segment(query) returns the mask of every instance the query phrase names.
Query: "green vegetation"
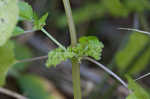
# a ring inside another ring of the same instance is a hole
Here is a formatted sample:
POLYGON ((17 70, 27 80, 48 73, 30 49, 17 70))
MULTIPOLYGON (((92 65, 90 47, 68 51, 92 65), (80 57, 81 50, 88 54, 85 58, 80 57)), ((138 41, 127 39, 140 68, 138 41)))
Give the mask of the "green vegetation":
MULTIPOLYGON (((21 71, 25 69, 27 64, 22 63, 24 58, 29 58, 32 56, 27 48, 17 44, 11 39, 26 33, 26 34, 30 32, 25 30, 18 23, 26 21, 33 24, 32 31, 40 31, 44 33, 51 40, 55 43, 58 47, 49 52, 47 56, 48 58, 45 64, 49 68, 52 66, 56 67, 59 64, 69 59, 72 64, 72 76, 74 95, 74 99, 82 99, 83 96, 80 84, 80 65, 83 59, 88 60, 98 65, 103 69, 109 74, 116 78, 127 90, 130 94, 125 99, 150 99, 150 96, 146 88, 142 88, 135 80, 127 76, 128 84, 120 78, 117 74, 121 75, 121 77, 125 77, 126 74, 133 76, 133 75, 137 74, 146 69, 150 59, 150 40, 149 35, 141 34, 136 31, 131 34, 127 36, 127 42, 123 43, 123 47, 115 54, 113 60, 116 66, 116 68, 119 72, 116 74, 109 69, 105 66, 97 62, 101 59, 102 54, 102 50, 104 47, 103 43, 95 36, 82 36, 78 40, 76 31, 75 24, 83 23, 87 21, 94 20, 100 18, 104 18, 106 14, 116 18, 125 18, 129 16, 133 12, 139 15, 140 14, 150 10, 150 5, 149 7, 150 2, 147 0, 126 0, 122 1, 118 0, 101 0, 96 3, 89 3, 78 9, 73 10, 73 16, 69 0, 63 0, 64 7, 65 9, 66 15, 60 15, 55 21, 57 26, 63 28, 68 24, 70 35, 71 44, 67 48, 60 43, 49 33, 44 28, 45 25, 48 18, 48 13, 46 13, 42 16, 40 18, 34 10, 33 12, 32 6, 26 2, 17 0, 0 0, 0 86, 5 85, 7 74, 10 73, 10 75, 15 77, 22 92, 26 93, 26 96, 30 99, 54 99, 56 98, 49 93, 44 85, 45 84, 42 78, 34 75, 22 74, 21 71)), ((133 29, 126 29, 131 31, 135 29, 133 29)), ((142 21, 140 25, 142 28, 142 21)))

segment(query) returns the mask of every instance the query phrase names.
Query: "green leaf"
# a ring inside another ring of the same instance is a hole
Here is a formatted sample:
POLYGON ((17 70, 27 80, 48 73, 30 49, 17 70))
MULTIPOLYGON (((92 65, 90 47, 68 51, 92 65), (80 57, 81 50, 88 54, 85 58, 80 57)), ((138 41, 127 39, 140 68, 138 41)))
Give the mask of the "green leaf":
POLYGON ((43 27, 44 26, 46 25, 46 21, 48 16, 48 13, 44 14, 40 19, 37 19, 37 15, 34 14, 34 19, 35 17, 34 24, 34 30, 41 30, 43 27))
POLYGON ((59 48, 58 48, 54 50, 49 52, 48 57, 48 61, 47 59, 46 65, 47 67, 52 66, 57 66, 55 65, 62 63, 60 62, 66 61, 66 60, 75 56, 75 53, 72 52, 68 50, 64 51, 63 49, 59 48))
POLYGON ((82 57, 85 56, 90 56, 96 59, 97 60, 99 60, 101 56, 102 48, 105 46, 96 38, 98 37, 92 36, 89 36, 85 37, 81 37, 79 40, 79 44, 77 44, 77 46, 72 49, 77 55, 82 57))
POLYGON ((13 47, 14 47, 12 43, 11 42, 7 42, 5 45, 0 47, 0 86, 4 85, 5 83, 5 79, 8 71, 11 67, 16 61, 14 55, 13 47))
POLYGON ((129 65, 130 67, 130 63, 133 62, 134 62, 132 66, 132 68, 136 68, 135 72, 133 69, 131 69, 127 72, 130 73, 134 74, 138 72, 144 68, 148 62, 149 58, 149 50, 146 50, 148 51, 143 53, 147 53, 147 55, 143 54, 146 56, 141 55, 137 61, 133 61, 135 57, 136 59, 137 57, 140 52, 141 51, 142 51, 149 41, 149 37, 146 35, 140 34, 136 32, 135 32, 133 33, 129 36, 129 39, 127 43, 123 49, 122 49, 117 53, 115 58, 116 62, 117 65, 120 70, 121 71, 122 71, 128 68, 129 65), (144 59, 144 62, 141 61, 144 59), (140 65, 137 64, 140 63, 140 65), (144 58, 141 58, 142 57, 144 58), (147 63, 144 63, 145 62, 147 63))
POLYGON ((34 21, 38 21, 39 19, 39 18, 36 12, 33 12, 33 17, 34 21))
POLYGON ((98 37, 93 36, 89 36, 87 37, 83 37, 79 39, 79 43, 84 46, 87 46, 83 49, 87 50, 85 52, 87 56, 90 56, 96 59, 97 60, 99 60, 101 56, 102 48, 105 46, 96 38, 98 37))
POLYGON ((150 4, 149 0, 125 0, 126 8, 131 12, 135 11, 136 12, 142 12, 148 9, 149 10, 150 10, 150 6, 149 6, 150 4))
POLYGON ((126 98, 129 99, 150 99, 150 97, 148 93, 139 85, 133 80, 129 77, 128 78, 128 88, 132 90, 131 94, 126 98))
POLYGON ((19 4, 19 8, 20 12, 19 10, 20 19, 23 20, 27 20, 32 21, 33 19, 33 10, 31 6, 27 3, 19 0, 18 6, 19 4))
POLYGON ((103 0, 103 4, 105 5, 106 9, 108 9, 108 10, 112 15, 117 16, 128 16, 128 11, 120 1, 121 0, 103 0))
POLYGON ((134 67, 129 70, 129 74, 137 73, 145 69, 149 63, 150 57, 150 45, 142 54, 137 60, 134 64, 133 66, 134 67))
POLYGON ((44 79, 38 76, 32 75, 23 75, 25 76, 20 76, 20 78, 18 80, 20 86, 23 93, 25 93, 27 95, 28 99, 55 99, 48 91, 48 89, 44 80, 44 79))
POLYGON ((24 31, 21 27, 17 26, 16 26, 13 32, 13 35, 14 37, 22 34, 23 32, 24 34, 24 31))
POLYGON ((19 10, 18 9, 17 0, 0 0, 0 46, 3 46, 11 36, 12 35, 12 31, 13 31, 17 22, 19 10))
POLYGON ((138 99, 133 91, 130 95, 129 93, 129 96, 125 99, 138 99))

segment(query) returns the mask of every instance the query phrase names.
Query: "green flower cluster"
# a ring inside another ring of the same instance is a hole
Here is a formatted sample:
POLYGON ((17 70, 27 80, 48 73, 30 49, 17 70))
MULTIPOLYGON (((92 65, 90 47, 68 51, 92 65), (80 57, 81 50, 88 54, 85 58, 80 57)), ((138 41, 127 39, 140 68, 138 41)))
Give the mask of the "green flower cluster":
POLYGON ((83 57, 87 57, 88 56, 92 57, 97 60, 99 60, 101 57, 102 48, 105 46, 95 37, 93 36, 89 36, 87 37, 82 37, 79 39, 79 43, 75 46, 74 47, 70 46, 65 50, 64 50, 60 48, 58 48, 50 52, 49 51, 48 58, 48 59, 46 63, 46 67, 47 65, 48 67, 54 65, 52 66, 56 66, 56 65, 61 63, 62 61, 66 61, 67 59, 76 58, 80 61, 83 57))

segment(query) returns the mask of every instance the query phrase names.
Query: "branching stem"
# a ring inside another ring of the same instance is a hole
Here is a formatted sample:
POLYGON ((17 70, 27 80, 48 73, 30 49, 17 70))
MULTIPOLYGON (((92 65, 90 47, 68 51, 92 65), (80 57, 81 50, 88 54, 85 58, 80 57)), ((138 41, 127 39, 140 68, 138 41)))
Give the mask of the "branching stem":
MULTIPOLYGON (((80 64, 79 64, 77 59, 72 59, 72 73, 73 85, 74 95, 74 99, 81 99, 82 97, 81 93, 80 80, 80 64)), ((71 46, 76 46, 77 42, 76 31, 72 15, 72 13, 69 0, 63 0, 63 2, 67 18, 68 25, 69 27, 71 42, 71 46)))
POLYGON ((61 48, 64 50, 66 50, 66 48, 61 44, 53 37, 43 28, 40 30, 45 34, 56 44, 61 48))

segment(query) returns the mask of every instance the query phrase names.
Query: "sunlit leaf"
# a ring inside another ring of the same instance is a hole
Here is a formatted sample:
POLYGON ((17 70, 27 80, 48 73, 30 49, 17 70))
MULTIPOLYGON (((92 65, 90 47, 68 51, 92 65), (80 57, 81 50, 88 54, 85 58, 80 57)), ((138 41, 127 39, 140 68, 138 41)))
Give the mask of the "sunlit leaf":
POLYGON ((13 31, 17 22, 19 10, 18 9, 17 0, 0 0, 0 46, 4 45, 7 41, 12 35, 12 31, 13 31))

